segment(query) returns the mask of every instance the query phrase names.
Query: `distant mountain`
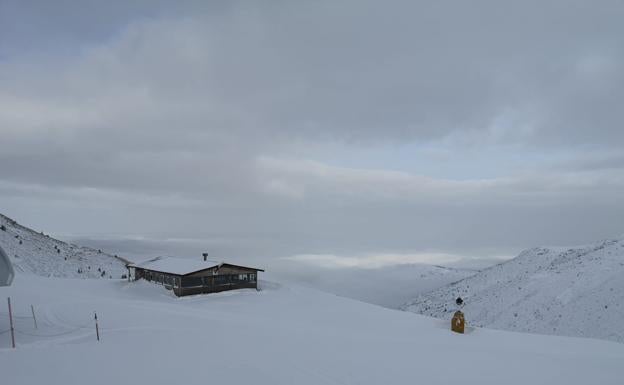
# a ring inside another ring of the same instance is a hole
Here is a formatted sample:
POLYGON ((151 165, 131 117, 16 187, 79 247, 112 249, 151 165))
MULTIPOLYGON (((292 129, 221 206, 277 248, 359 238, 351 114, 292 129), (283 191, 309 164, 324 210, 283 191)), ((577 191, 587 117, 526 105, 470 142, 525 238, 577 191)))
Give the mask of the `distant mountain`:
POLYGON ((48 277, 85 278, 119 278, 127 272, 124 264, 128 262, 123 259, 92 248, 78 246, 61 241, 21 225, 12 219, 0 214, 0 245, 9 257, 17 274, 31 274, 48 277))
POLYGON ((464 312, 468 323, 477 326, 524 332, 598 338, 624 342, 624 240, 607 240, 589 246, 565 249, 535 248, 524 251, 517 257, 509 261, 484 270, 470 277, 418 296, 401 309, 439 318, 450 319, 456 307, 455 298, 461 296, 465 302, 464 312))

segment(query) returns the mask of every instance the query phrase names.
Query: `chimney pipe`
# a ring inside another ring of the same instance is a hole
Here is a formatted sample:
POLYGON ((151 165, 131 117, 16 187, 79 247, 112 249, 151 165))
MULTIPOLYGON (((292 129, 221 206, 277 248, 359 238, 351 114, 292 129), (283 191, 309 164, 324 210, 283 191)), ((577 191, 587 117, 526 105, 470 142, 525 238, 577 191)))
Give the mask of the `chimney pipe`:
POLYGON ((203 256, 203 260, 206 261, 207 261, 208 253, 203 253, 202 256, 203 256))

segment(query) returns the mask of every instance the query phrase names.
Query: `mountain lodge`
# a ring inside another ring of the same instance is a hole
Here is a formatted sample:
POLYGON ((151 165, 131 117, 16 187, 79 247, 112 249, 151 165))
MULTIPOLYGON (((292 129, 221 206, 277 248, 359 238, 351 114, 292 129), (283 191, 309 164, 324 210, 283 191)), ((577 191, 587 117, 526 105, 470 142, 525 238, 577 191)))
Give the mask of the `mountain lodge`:
POLYGON ((133 281, 144 279, 153 283, 162 285, 174 292, 176 296, 182 296, 205 293, 211 293, 237 289, 250 288, 257 289, 257 278, 258 272, 265 272, 261 269, 225 263, 207 262, 205 256, 203 261, 199 260, 170 257, 157 257, 140 263, 126 265, 129 271, 128 280, 133 281))

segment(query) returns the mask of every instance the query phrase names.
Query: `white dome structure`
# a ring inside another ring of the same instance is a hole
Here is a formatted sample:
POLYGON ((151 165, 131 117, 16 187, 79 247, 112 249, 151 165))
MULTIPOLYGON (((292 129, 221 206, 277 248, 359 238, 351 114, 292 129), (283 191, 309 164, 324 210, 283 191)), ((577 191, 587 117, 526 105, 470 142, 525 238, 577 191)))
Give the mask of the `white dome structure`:
POLYGON ((14 274, 12 264, 8 256, 0 246, 0 286, 9 286, 13 280, 14 274))

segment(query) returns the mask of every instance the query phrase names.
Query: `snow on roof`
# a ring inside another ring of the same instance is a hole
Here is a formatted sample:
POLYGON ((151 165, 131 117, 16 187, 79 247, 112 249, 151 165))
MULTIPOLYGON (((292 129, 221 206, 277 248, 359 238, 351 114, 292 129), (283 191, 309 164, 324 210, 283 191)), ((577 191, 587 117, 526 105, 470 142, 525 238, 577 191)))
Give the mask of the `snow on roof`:
POLYGON ((136 264, 130 264, 129 267, 135 267, 162 272, 170 273, 178 275, 183 275, 218 266, 222 263, 211 261, 204 261, 201 259, 196 259, 159 256, 136 264))
MULTIPOLYGON (((231 265, 233 266, 246 267, 241 265, 227 263, 208 260, 207 262, 200 259, 181 258, 165 256, 160 256, 148 260, 133 264, 129 264, 128 266, 178 275, 184 275, 203 270, 224 265, 231 265)), ((265 270, 248 267, 248 268, 260 271, 264 271, 265 270)))

